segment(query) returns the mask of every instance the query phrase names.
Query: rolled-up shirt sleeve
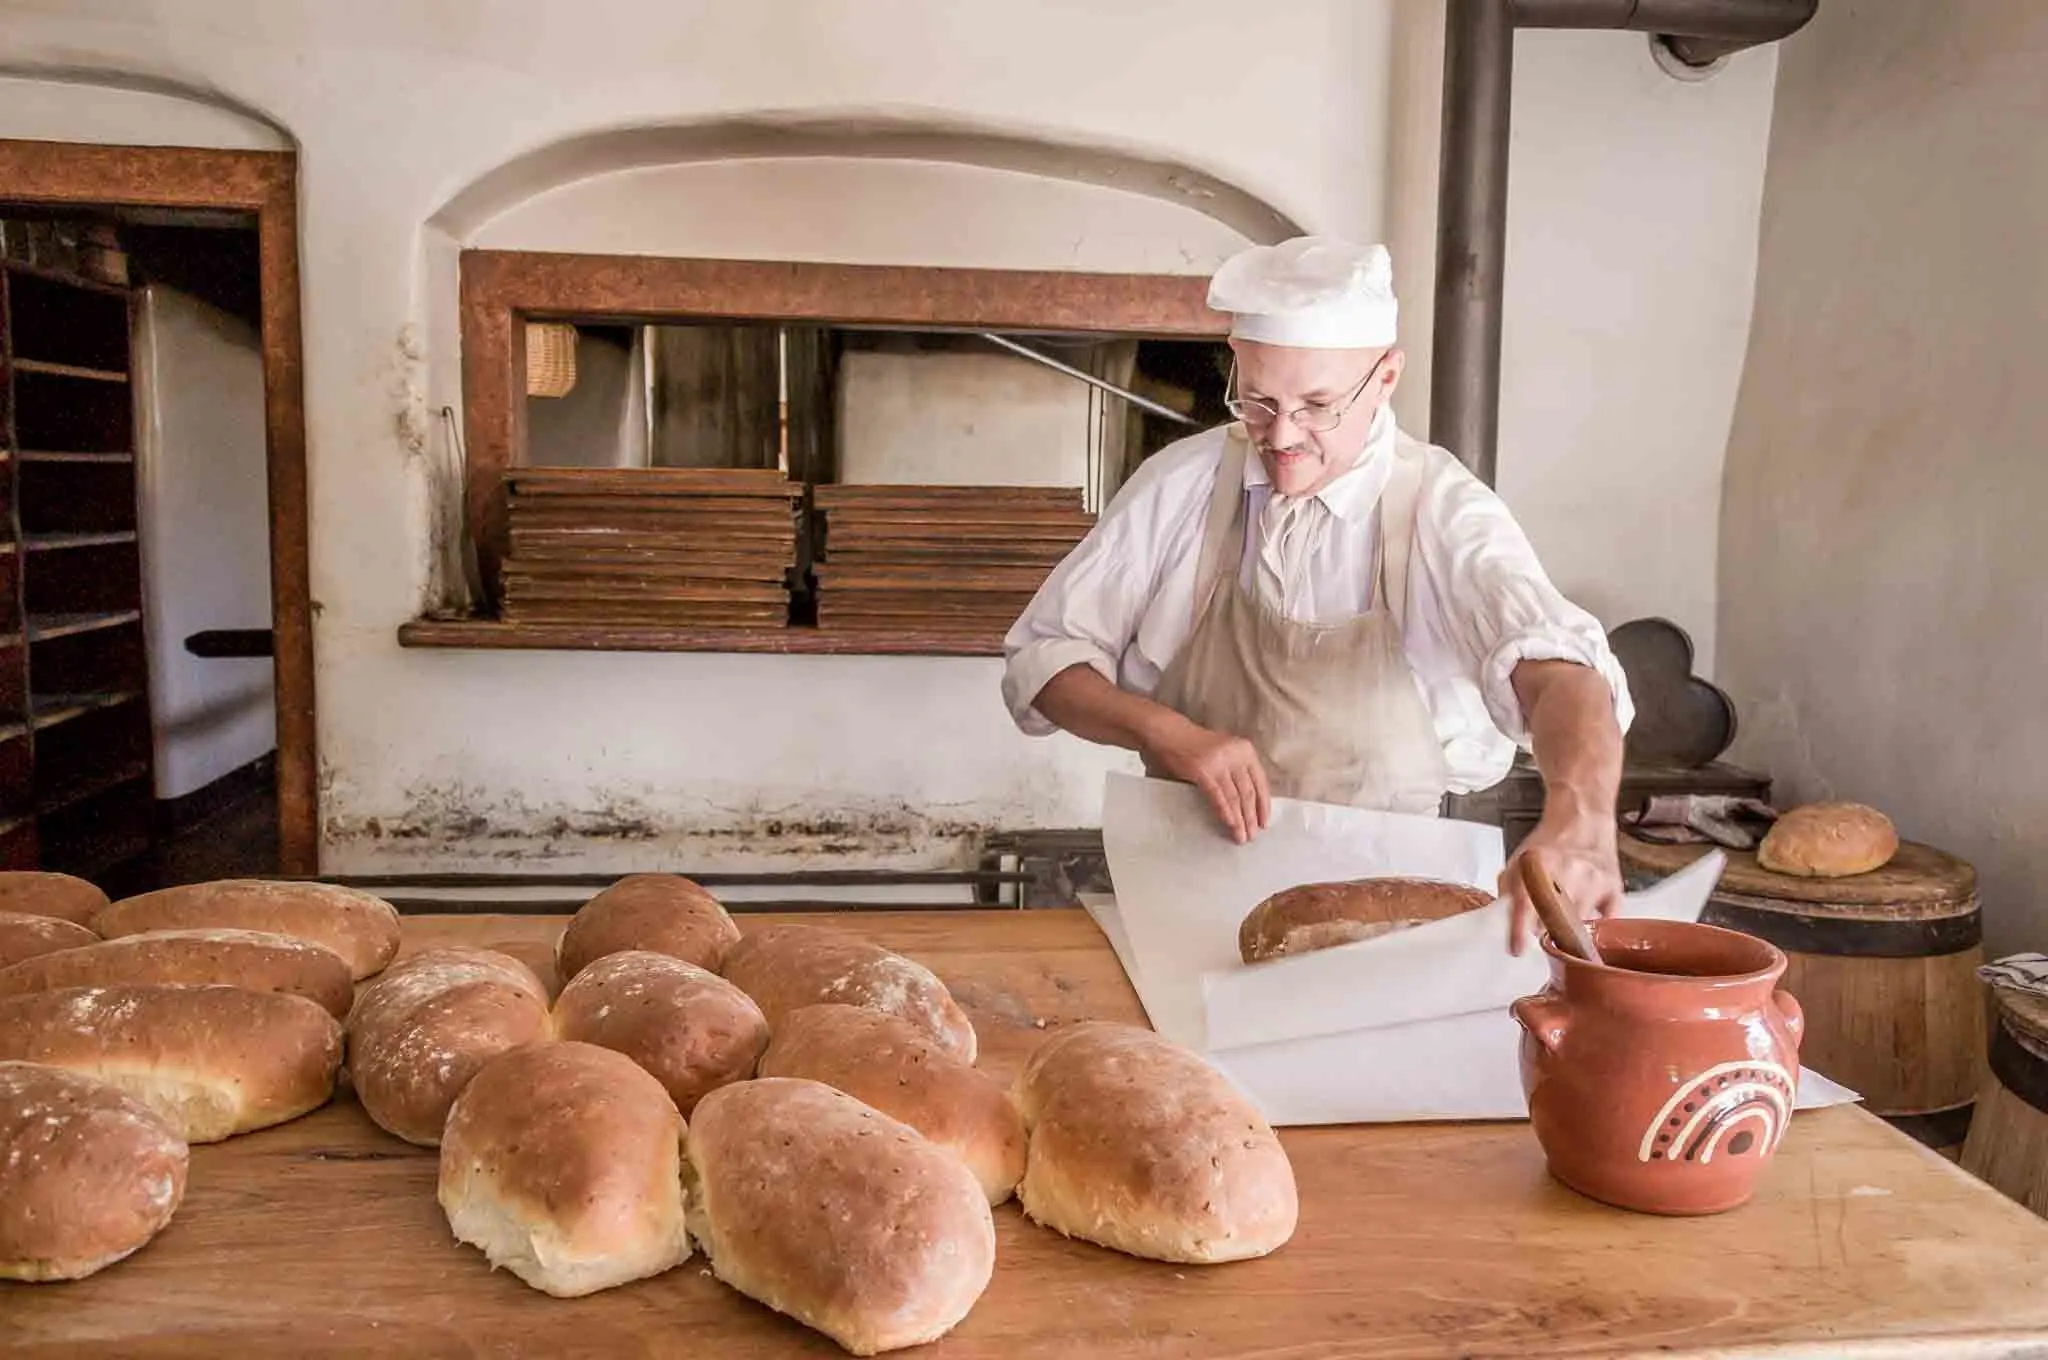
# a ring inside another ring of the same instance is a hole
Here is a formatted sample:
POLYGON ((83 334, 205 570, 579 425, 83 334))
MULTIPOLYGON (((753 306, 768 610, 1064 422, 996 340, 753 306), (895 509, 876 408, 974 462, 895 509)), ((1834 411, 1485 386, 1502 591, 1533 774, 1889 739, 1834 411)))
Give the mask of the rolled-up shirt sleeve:
POLYGON ((1588 666, 1604 678, 1612 691, 1616 720, 1625 733, 1635 715, 1626 679, 1597 618, 1559 593, 1542 567, 1530 541, 1497 495, 1475 478, 1459 469, 1440 474, 1420 510, 1432 523, 1417 525, 1420 554, 1442 607, 1444 632, 1480 691, 1494 725, 1518 746, 1528 749, 1531 737, 1511 676, 1523 661, 1560 660, 1588 666))
POLYGON ((1032 706, 1045 685, 1061 672, 1075 665, 1089 665, 1113 684, 1117 682, 1119 659, 1134 637, 1151 591, 1152 565, 1139 561, 1128 505, 1113 505, 1076 548, 1054 569, 1006 636, 1003 696, 1015 723, 1027 735, 1047 735, 1057 728, 1032 706))

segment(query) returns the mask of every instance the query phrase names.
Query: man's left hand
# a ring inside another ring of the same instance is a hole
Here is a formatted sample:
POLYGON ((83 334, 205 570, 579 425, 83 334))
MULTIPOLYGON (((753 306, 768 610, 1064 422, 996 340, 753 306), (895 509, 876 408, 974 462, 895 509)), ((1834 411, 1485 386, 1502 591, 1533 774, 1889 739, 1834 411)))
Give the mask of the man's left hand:
POLYGON ((1586 920, 1612 915, 1620 906, 1623 892, 1616 847, 1616 827, 1612 816, 1547 810, 1536 828, 1522 841, 1500 877, 1499 892, 1511 902, 1510 952, 1519 955, 1539 930, 1534 908, 1519 872, 1520 861, 1531 856, 1586 920))

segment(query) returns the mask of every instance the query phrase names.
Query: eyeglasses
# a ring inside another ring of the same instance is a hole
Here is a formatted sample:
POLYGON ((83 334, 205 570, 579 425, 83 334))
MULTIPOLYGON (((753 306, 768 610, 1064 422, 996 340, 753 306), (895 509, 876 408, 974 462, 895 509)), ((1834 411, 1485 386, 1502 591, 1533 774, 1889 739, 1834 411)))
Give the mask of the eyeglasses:
MULTIPOLYGON (((1365 377, 1342 403, 1334 406, 1308 405, 1287 413, 1289 421, 1306 432, 1323 433, 1336 429, 1349 409, 1356 403, 1373 380, 1390 351, 1384 351, 1365 377)), ((1265 427, 1277 422, 1281 414, 1273 405, 1259 400, 1232 396, 1223 403, 1231 415, 1248 426, 1265 427)), ((1237 388, 1234 357, 1228 376, 1227 390, 1235 394, 1237 388)))

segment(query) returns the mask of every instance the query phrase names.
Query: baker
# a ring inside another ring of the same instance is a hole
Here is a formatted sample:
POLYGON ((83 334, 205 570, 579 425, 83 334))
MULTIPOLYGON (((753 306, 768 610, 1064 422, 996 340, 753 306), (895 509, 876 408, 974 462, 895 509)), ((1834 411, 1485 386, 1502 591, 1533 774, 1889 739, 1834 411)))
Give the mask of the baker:
MULTIPOLYGON (((1434 816, 1445 793, 1484 789, 1506 775, 1518 745, 1531 749, 1545 786, 1544 813, 1515 856, 1532 855, 1588 916, 1610 913, 1621 899, 1614 826, 1623 734, 1632 714, 1625 680, 1597 620, 1556 590, 1505 504, 1445 450, 1419 443, 1398 429, 1390 403, 1405 367, 1387 249, 1308 237, 1240 252, 1214 274, 1208 303, 1231 316, 1230 424, 1179 441, 1144 461, 1075 550, 1051 574, 1006 638, 1005 700, 1021 729, 1035 735, 1057 730, 1139 752, 1149 774, 1198 786, 1231 837, 1246 843, 1267 826, 1272 795, 1434 816)), ((1518 951, 1533 929, 1533 911, 1511 862, 1501 885, 1516 907, 1510 947, 1518 951)))

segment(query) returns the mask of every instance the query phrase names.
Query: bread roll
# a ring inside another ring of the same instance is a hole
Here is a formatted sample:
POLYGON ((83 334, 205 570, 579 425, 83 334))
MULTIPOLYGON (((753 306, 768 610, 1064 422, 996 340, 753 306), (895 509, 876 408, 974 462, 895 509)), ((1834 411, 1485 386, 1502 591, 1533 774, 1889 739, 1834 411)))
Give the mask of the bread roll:
POLYGON ((900 1017, 840 1003, 801 1008, 784 1016, 759 1066, 760 1076, 808 1079, 827 1084, 918 1130, 926 1138, 963 1159, 993 1206, 1008 1200, 1024 1170, 1025 1140, 1021 1118, 1007 1090, 974 1067, 952 1056, 926 1034, 900 1017))
POLYGON ((482 1250, 493 1268, 506 1268, 530 1286, 559 1297, 575 1297, 658 1274, 687 1259, 691 1250, 684 1217, 680 1160, 684 1124, 659 1082, 629 1059, 593 1044, 543 1043, 505 1053, 485 1064, 454 1103, 441 1147, 438 1197, 455 1238, 482 1250))
POLYGON ((91 923, 100 935, 110 939, 139 933, 202 928, 227 928, 283 934, 324 945, 346 959, 356 980, 373 975, 389 964, 399 945, 399 917, 393 906, 376 897, 353 889, 318 883, 230 880, 168 888, 115 902, 99 913, 91 923))
POLYGON ((770 1033, 760 1009, 745 993, 714 973, 668 955, 640 950, 607 955, 582 970, 560 995, 553 1012, 557 1038, 594 1043, 627 1056, 658 1079, 687 1120, 701 1097, 717 1087, 752 1076, 770 1033))
POLYGON ((963 1319, 989 1283, 995 1255, 994 1225, 986 1197, 964 1164, 907 1126, 822 1083, 767 1078, 723 1087, 704 1098, 689 1128, 690 1226, 718 1278, 752 1298, 821 1332, 857 1356, 935 1341, 963 1319))
POLYGON ((1268 897, 1246 916, 1239 930, 1239 953, 1247 964, 1355 942, 1486 906, 1495 895, 1477 888, 1427 879, 1389 877, 1343 882, 1309 884, 1287 889, 1268 897))
POLYGON ((108 905, 109 899, 101 889, 86 880, 66 874, 42 871, 0 871, 0 910, 62 919, 83 925, 91 925, 95 916, 108 905))
POLYGON ((342 1053, 342 1027, 318 1004, 295 995, 212 985, 71 988, 0 998, 0 1060, 23 1060, 67 1068, 108 1081, 158 1112, 189 1143, 210 1142, 289 1120, 319 1107, 330 1098, 342 1053))
POLYGON ((0 910, 0 970, 25 960, 57 951, 71 949, 98 942, 99 937, 86 927, 64 919, 0 910))
POLYGON ((627 950, 642 950, 669 955, 716 972, 740 931, 712 894, 687 878, 669 874, 631 875, 596 895, 577 912, 564 931, 558 947, 557 967, 564 986, 596 959, 627 950))
POLYGON ((1875 871, 1891 861, 1900 846, 1896 829, 1888 817, 1877 809, 1855 803, 1833 802, 1804 805, 1785 813, 1775 821, 1758 847, 1757 860, 1760 867, 1775 873, 1801 877, 1844 877, 1875 871))
POLYGON ((0 1061, 0 1279, 43 1281, 81 1279, 139 1250, 169 1222, 183 1197, 189 1156, 187 1146, 158 1114, 113 1086, 75 1072, 29 1063, 0 1061))
POLYGON ((834 1002, 865 1007, 902 1017, 934 1039, 947 1053, 971 1064, 977 1056, 975 1030, 942 982, 919 963, 844 932, 824 926, 791 925, 764 926, 749 932, 728 954, 723 974, 758 1003, 773 1029, 787 1013, 803 1007, 834 1002))
POLYGON ((1062 1233, 1141 1257, 1194 1264, 1234 1261, 1268 1254, 1291 1238, 1299 1209, 1292 1168, 1279 1141, 1260 1113, 1208 1063, 1145 1029, 1104 1022, 1085 1022, 1060 1031, 1034 1050, 1016 1084, 1016 1098, 1029 1132, 1027 1167, 1017 1193, 1027 1217, 1062 1233))
POLYGON ((522 962, 494 951, 458 946, 424 951, 401 960, 362 989, 348 1018, 349 1079, 364 1109, 382 1129, 421 1147, 439 1144, 451 1104, 486 1062, 506 1051, 551 1037, 545 987, 522 962))
POLYGON ((289 936, 240 930, 188 930, 137 935, 86 944, 0 968, 0 996, 68 987, 128 984, 190 985, 211 983, 305 996, 339 1018, 347 1014, 354 992, 349 964, 329 948, 289 936))

